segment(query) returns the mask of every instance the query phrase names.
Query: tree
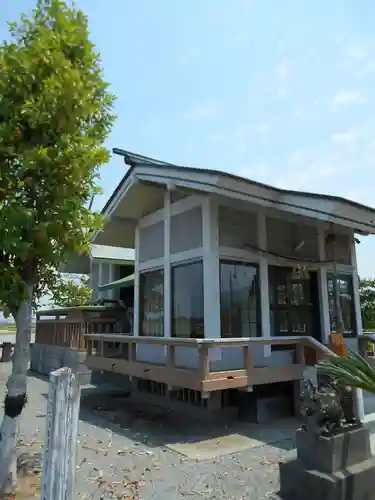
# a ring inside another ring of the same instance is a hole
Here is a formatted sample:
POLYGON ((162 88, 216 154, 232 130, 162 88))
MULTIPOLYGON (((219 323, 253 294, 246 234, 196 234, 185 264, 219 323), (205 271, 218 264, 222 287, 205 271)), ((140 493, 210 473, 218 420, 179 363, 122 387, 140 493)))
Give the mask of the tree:
POLYGON ((38 0, 32 13, 9 25, 10 41, 0 45, 0 301, 16 321, 17 335, 11 375, 7 383, 7 393, 4 403, 4 416, 0 432, 0 495, 11 490, 15 486, 16 445, 19 419, 27 399, 27 374, 33 305, 46 288, 52 289, 58 277, 57 269, 70 252, 89 253, 92 234, 100 227, 101 217, 90 210, 90 201, 97 190, 95 185, 100 165, 108 162, 109 152, 102 146, 110 131, 114 118, 111 112, 114 100, 103 79, 99 56, 89 39, 87 19, 81 11, 59 0, 38 0))
POLYGON ((89 278, 85 277, 74 279, 68 278, 61 276, 59 280, 54 285, 51 291, 53 302, 54 305, 65 308, 67 307, 71 307, 88 305, 90 302, 92 290, 89 286, 89 278))
POLYGON ((365 279, 367 280, 360 280, 359 291, 360 295, 361 309, 363 321, 363 328, 366 330, 375 330, 375 280, 365 279))

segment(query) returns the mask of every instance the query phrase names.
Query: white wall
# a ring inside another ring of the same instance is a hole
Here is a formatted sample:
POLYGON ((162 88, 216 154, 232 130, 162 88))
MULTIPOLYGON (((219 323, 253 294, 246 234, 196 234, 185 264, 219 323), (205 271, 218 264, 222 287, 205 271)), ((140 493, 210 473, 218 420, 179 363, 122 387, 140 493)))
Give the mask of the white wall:
MULTIPOLYGON (((294 261, 281 260, 266 253, 259 252, 258 249, 288 256, 294 254, 296 258, 327 261, 331 256, 326 254, 325 231, 320 223, 315 224, 309 219, 301 219, 296 222, 268 216, 261 210, 252 212, 219 205, 216 199, 208 197, 189 196, 172 203, 170 193, 166 193, 164 209, 151 214, 140 220, 138 228, 138 246, 136 250, 136 263, 137 273, 163 267, 165 273, 164 294, 165 308, 164 337, 171 336, 170 318, 170 267, 175 263, 202 258, 204 263, 205 331, 206 337, 220 337, 220 308, 219 263, 220 258, 255 263, 259 265, 261 296, 261 308, 262 335, 266 338, 270 336, 270 316, 268 284, 268 265, 295 265, 294 261), (302 239, 305 244, 297 251, 293 251, 302 239)), ((242 351, 234 349, 213 349, 210 356, 218 368, 243 366, 242 351)), ((329 265, 322 267, 317 264, 311 266, 319 271, 319 283, 321 299, 321 321, 325 336, 329 334, 329 317, 327 313, 326 271, 333 267, 329 265)), ((342 237, 339 238, 336 254, 341 264, 337 267, 340 272, 353 273, 353 267, 350 262, 350 247, 351 235, 343 228, 342 237)), ((289 362, 291 354, 286 351, 271 352, 269 345, 255 351, 255 361, 257 365, 265 365, 289 362)), ((144 361, 165 362, 165 349, 161 346, 139 345, 137 353, 138 358, 144 361)), ((197 362, 197 355, 187 348, 178 349, 177 359, 183 364, 194 367, 197 362)), ((136 278, 135 295, 138 291, 136 278)))

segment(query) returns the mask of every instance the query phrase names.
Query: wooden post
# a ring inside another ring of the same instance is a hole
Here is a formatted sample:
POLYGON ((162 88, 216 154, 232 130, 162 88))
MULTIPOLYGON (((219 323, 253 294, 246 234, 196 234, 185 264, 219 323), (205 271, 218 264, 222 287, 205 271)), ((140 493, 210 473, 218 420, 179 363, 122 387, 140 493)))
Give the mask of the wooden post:
POLYGON ((41 492, 41 500, 73 500, 74 496, 76 469, 76 458, 78 435, 80 396, 79 379, 70 368, 62 368, 50 373, 50 381, 47 414, 47 428, 45 446, 43 477, 41 492))

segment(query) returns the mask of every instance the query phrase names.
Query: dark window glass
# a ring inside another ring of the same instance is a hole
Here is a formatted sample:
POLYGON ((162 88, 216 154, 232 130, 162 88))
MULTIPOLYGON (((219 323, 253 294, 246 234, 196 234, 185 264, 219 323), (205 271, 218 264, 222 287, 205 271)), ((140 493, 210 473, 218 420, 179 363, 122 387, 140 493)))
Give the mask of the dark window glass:
POLYGON ((155 270, 140 274, 139 294, 140 306, 140 336, 154 336, 159 337, 164 335, 164 274, 163 270, 155 270))
POLYGON ((118 279, 120 279, 128 276, 134 273, 134 266, 128 265, 119 265, 118 268, 118 279))
MULTIPOLYGON (((338 275, 337 280, 339 292, 340 307, 344 326, 344 333, 347 335, 355 335, 356 333, 355 313, 353 291, 353 283, 351 275, 338 275)), ((333 274, 327 274, 327 278, 328 296, 331 332, 336 332, 337 310, 335 297, 334 276, 333 274)))
POLYGON ((172 267, 172 336, 186 338, 204 338, 204 311, 203 288, 203 264, 201 261, 172 267))
POLYGON ((221 331, 222 337, 254 337, 260 335, 258 306, 259 302, 258 267, 254 265, 249 265, 241 263, 229 262, 220 262, 220 269, 221 331))
POLYGON ((269 287, 270 309, 271 335, 276 336, 306 335, 313 336, 319 340, 321 338, 318 300, 317 275, 315 271, 309 271, 308 276, 304 278, 297 279, 293 274, 293 270, 290 268, 275 266, 269 266, 269 287))

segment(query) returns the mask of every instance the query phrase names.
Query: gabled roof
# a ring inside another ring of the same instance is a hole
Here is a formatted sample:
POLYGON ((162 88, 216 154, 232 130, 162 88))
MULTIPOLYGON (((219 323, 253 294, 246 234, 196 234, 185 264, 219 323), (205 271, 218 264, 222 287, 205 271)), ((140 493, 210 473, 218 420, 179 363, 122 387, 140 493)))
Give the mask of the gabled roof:
POLYGON ((375 209, 337 196, 282 189, 254 181, 221 171, 175 165, 114 148, 113 153, 123 156, 125 163, 130 167, 104 207, 102 212, 109 217, 104 234, 99 232, 95 237, 94 242, 109 245, 118 245, 118 232, 122 232, 122 243, 127 246, 134 246, 134 228, 138 219, 144 215, 160 208, 165 188, 189 191, 193 193, 208 194, 239 200, 261 206, 348 227, 362 234, 375 234, 375 209))

